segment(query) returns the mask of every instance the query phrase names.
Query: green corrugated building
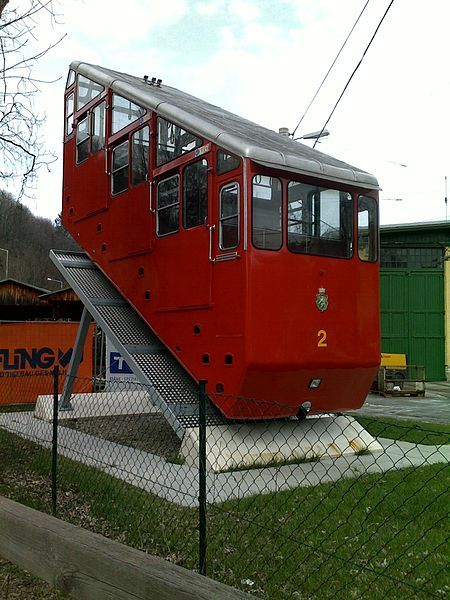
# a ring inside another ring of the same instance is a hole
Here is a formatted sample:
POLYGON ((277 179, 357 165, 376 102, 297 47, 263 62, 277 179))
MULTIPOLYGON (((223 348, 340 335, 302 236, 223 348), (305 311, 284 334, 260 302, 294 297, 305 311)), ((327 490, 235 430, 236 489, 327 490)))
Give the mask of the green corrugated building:
POLYGON ((381 317, 381 347, 383 352, 407 353, 408 365, 425 365, 425 375, 427 380, 434 381, 450 380, 450 222, 442 221, 381 226, 381 254, 380 291, 381 317))

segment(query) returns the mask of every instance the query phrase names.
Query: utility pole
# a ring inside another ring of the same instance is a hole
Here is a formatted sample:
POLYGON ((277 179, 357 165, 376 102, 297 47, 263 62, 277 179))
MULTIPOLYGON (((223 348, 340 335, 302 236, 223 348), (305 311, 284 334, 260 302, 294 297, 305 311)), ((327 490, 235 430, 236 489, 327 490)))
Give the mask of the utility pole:
POLYGON ((445 203, 445 219, 447 222, 448 218, 448 215, 447 210, 448 206, 447 189, 447 176, 445 176, 445 199, 444 197, 445 203))
POLYGON ((8 270, 9 256, 9 252, 7 249, 1 248, 0 247, 0 251, 2 251, 6 252, 6 260, 5 275, 5 279, 8 279, 8 270))

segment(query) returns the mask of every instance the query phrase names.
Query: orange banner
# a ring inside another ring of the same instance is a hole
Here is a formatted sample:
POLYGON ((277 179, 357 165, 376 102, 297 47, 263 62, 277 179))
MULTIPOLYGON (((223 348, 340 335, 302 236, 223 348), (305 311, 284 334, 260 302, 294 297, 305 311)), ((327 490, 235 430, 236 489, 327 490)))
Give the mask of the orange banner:
MULTIPOLYGON (((53 394, 53 367, 59 365, 59 392, 61 392, 72 354, 79 323, 75 322, 29 322, 0 323, 0 405, 35 403, 38 395, 53 394)), ((93 354, 92 350, 94 325, 92 324, 88 333, 82 360, 79 367, 73 392, 92 392, 93 354)))

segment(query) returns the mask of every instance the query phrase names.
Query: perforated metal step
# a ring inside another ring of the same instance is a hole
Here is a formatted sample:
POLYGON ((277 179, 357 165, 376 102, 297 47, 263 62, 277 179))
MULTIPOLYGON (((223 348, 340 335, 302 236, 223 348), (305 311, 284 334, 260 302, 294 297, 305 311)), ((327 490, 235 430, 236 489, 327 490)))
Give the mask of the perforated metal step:
MULTIPOLYGON (((197 427, 199 422, 198 407, 198 386, 162 343, 149 326, 120 294, 107 278, 85 253, 52 250, 49 255, 61 273, 77 294, 92 317, 123 356, 139 381, 149 388, 152 403, 160 410, 179 437, 182 438, 186 428, 197 427)), ((209 400, 207 410, 207 425, 223 424, 228 421, 209 400)))

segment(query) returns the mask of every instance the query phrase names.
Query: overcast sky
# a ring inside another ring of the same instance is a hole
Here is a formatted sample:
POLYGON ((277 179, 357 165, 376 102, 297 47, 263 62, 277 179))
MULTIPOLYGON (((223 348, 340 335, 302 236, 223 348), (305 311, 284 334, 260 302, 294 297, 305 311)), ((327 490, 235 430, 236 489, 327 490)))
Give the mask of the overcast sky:
MULTIPOLYGON (((284 125, 293 130, 363 6, 366 0, 131 0, 116 2, 104 0, 61 0, 57 6, 61 14, 61 24, 52 30, 44 20, 40 24, 40 41, 48 42, 67 32, 65 40, 40 62, 39 76, 61 80, 57 83, 43 87, 36 106, 47 114, 44 136, 50 148, 61 157, 62 143, 64 81, 71 60, 89 62, 136 75, 159 76, 166 83, 275 130, 284 125)), ((377 175, 381 188, 381 223, 445 220, 444 177, 450 175, 449 158, 450 128, 449 124, 450 88, 449 50, 450 0, 396 0, 381 27, 376 38, 328 126, 331 134, 317 146, 322 151, 377 175)), ((374 31, 390 0, 371 0, 349 42, 297 134, 301 135, 321 128, 374 31)), ((62 162, 60 157, 48 173, 41 172, 34 193, 35 199, 24 201, 36 214, 52 218, 60 211, 62 162)))

